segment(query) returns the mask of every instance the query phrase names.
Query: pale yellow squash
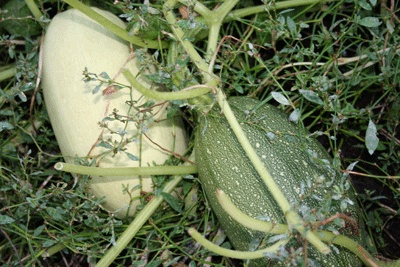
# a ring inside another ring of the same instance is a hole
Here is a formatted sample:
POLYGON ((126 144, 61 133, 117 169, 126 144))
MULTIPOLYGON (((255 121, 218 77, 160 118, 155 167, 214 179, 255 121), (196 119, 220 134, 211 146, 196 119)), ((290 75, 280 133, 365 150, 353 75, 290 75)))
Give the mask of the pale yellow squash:
MULTIPOLYGON (((129 44, 77 10, 71 9, 55 16, 47 29, 43 49, 43 74, 42 81, 45 100, 46 105, 54 131, 62 153, 67 162, 74 163, 77 157, 87 157, 90 151, 89 159, 96 158, 98 167, 129 167, 146 166, 155 164, 162 164, 172 155, 153 144, 147 137, 142 135, 142 143, 131 140, 140 138, 141 132, 138 128, 138 124, 132 121, 127 124, 118 120, 106 122, 109 128, 116 132, 123 130, 128 133, 122 137, 131 141, 124 147, 126 151, 141 159, 137 161, 130 160, 125 153, 118 152, 115 156, 110 153, 101 155, 108 150, 102 147, 96 147, 91 151, 102 132, 99 123, 116 109, 118 114, 130 118, 140 118, 142 113, 137 114, 136 110, 129 107, 126 102, 139 100, 139 103, 144 103, 148 100, 135 90, 123 89, 112 95, 103 95, 104 85, 98 93, 92 94, 93 90, 98 83, 94 82, 85 83, 82 79, 85 66, 89 72, 98 74, 105 72, 112 78, 118 73, 130 55, 129 44)), ((140 179, 133 177, 91 177, 90 189, 97 198, 107 196, 102 204, 107 209, 113 212, 118 211, 117 216, 124 217, 132 197, 137 197, 141 191, 153 191, 151 177, 144 177, 140 179), (131 195, 123 193, 123 185, 133 188, 141 182, 143 188, 134 190, 131 195)), ((163 148, 181 154, 187 149, 187 138, 180 119, 165 120, 169 103, 154 107, 152 113, 156 115, 149 121, 143 121, 144 128, 148 128, 146 135, 154 142, 163 148)), ((105 11, 94 9, 121 27, 125 27, 124 22, 114 15, 105 11)), ((118 143, 122 140, 120 135, 111 133, 107 128, 102 135, 104 140, 111 139, 118 143)), ((138 72, 139 65, 137 59, 132 59, 126 66, 135 76, 138 72)), ((122 84, 130 85, 121 73, 114 81, 122 84)), ((143 77, 139 77, 139 81, 150 88, 152 84, 143 77)), ((132 204, 128 215, 135 213, 135 206, 140 202, 136 200, 132 204)))

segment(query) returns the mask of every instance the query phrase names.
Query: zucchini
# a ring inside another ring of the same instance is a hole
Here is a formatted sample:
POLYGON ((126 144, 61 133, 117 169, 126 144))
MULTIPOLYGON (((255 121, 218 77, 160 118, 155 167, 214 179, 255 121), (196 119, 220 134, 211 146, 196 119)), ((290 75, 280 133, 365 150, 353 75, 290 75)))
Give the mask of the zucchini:
MULTIPOLYGON (((312 218, 311 209, 315 209, 321 221, 338 213, 350 213, 354 219, 359 220, 359 228, 363 230, 363 224, 355 197, 351 192, 346 192, 346 197, 352 200, 353 205, 348 205, 346 209, 342 210, 339 203, 332 200, 332 188, 340 182, 341 177, 326 162, 331 163, 332 159, 318 141, 312 138, 297 125, 290 122, 282 111, 270 105, 264 104, 254 112, 250 112, 259 105, 260 101, 245 97, 232 97, 228 101, 231 108, 242 127, 247 137, 265 166, 286 197, 299 214, 303 214, 303 218, 307 217, 312 218), (324 180, 320 187, 314 187, 311 193, 307 185, 315 186, 317 181, 323 176, 324 180), (301 191, 302 183, 305 187, 304 194, 310 193, 312 195, 301 200, 301 191), (322 199, 328 194, 328 198, 323 201, 315 199, 312 194, 322 199), (329 187, 321 186, 327 182, 333 182, 329 187)), ((254 218, 267 217, 272 221, 285 223, 282 212, 249 160, 228 123, 221 114, 219 108, 215 107, 205 116, 200 116, 200 121, 196 131, 195 148, 196 163, 199 173, 199 177, 209 202, 221 225, 236 250, 248 251, 255 240, 262 240, 266 238, 266 234, 248 229, 231 218, 221 207, 216 197, 216 190, 220 189, 225 192, 236 206, 244 213, 254 218)), ((318 262, 322 266, 362 266, 361 261, 353 254, 343 248, 339 248, 340 253, 333 252, 327 255, 321 255, 312 246, 308 245, 308 258, 318 262)), ((250 266, 266 266, 271 263, 268 257, 251 261, 250 266)), ((355 234, 350 237, 363 245, 363 234, 355 234)))
MULTIPOLYGON (((187 150, 187 137, 180 118, 167 118, 167 113, 170 106, 168 103, 154 102, 152 116, 148 111, 146 119, 141 111, 150 107, 139 107, 149 100, 134 89, 124 88, 117 91, 109 91, 104 85, 97 93, 93 93, 99 82, 84 82, 82 74, 85 68, 91 73, 100 74, 104 72, 113 79, 130 56, 129 44, 86 16, 75 8, 56 15, 52 20, 46 32, 43 50, 43 76, 42 80, 45 102, 53 129, 66 162, 75 163, 83 158, 93 165, 101 167, 134 167, 162 164, 172 155, 162 149, 182 154, 187 150), (122 116, 123 120, 114 120, 113 116, 109 116, 113 111, 122 116), (104 129, 98 124, 108 118, 106 123, 108 127, 104 129), (101 134, 103 142, 94 146, 101 134), (151 141, 142 134, 144 130, 151 141)), ((152 192, 152 178, 148 176, 137 177, 133 176, 119 177, 91 177, 89 188, 97 198, 105 197, 102 206, 122 217, 128 214, 126 207, 130 206, 128 215, 133 215, 139 202, 140 191, 152 192), (123 191, 123 186, 129 186, 130 195, 123 191)), ((125 27, 125 23, 112 13, 94 8, 93 9, 121 27, 125 27)), ((125 65, 134 76, 138 74, 140 67, 139 61, 135 58, 125 65)), ((130 85, 126 78, 121 73, 114 81, 121 84, 130 85)), ((144 85, 151 89, 151 82, 141 75, 137 79, 144 85)))

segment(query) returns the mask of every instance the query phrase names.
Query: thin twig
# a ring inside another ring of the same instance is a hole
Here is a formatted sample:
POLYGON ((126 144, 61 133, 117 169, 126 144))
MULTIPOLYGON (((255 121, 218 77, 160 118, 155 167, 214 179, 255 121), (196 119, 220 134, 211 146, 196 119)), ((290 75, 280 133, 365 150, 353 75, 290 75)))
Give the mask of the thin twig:
POLYGON ((150 138, 149 136, 144 133, 142 134, 152 143, 164 151, 169 153, 183 160, 188 162, 193 165, 195 165, 195 163, 186 158, 179 154, 169 150, 162 147, 151 139, 150 138))
POLYGON ((42 66, 43 50, 44 38, 44 34, 42 34, 42 36, 40 40, 39 57, 38 62, 38 75, 36 81, 36 83, 33 95, 32 96, 30 106, 30 118, 31 124, 33 128, 36 137, 37 133, 37 130, 34 122, 33 113, 33 109, 36 96, 39 86, 41 80, 42 72, 42 66))
POLYGON ((4 230, 0 228, 1 233, 4 235, 9 242, 15 254, 15 255, 17 258, 20 266, 22 267, 25 265, 23 265, 19 256, 19 254, 17 250, 12 241, 8 235, 4 230))

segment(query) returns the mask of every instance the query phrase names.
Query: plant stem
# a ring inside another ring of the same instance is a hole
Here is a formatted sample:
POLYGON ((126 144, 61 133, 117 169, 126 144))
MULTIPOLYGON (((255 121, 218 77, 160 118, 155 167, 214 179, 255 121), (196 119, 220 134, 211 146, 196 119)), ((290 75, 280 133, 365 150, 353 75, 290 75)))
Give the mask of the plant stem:
POLYGON ((188 232, 192 237, 204 247, 217 254, 223 256, 231 258, 242 259, 253 259, 265 257, 264 253, 277 253, 280 248, 280 246, 284 246, 288 243, 289 239, 279 241, 273 245, 266 248, 255 251, 240 251, 223 248, 217 245, 206 239, 197 231, 193 228, 189 228, 188 232))
POLYGON ((241 224, 250 229, 267 233, 272 234, 282 234, 286 233, 288 229, 287 225, 262 221, 249 216, 236 207, 226 194, 221 190, 217 190, 216 194, 218 200, 222 207, 230 216, 241 224))
POLYGON ((195 85, 185 89, 191 89, 186 91, 182 90, 183 91, 169 92, 161 92, 148 89, 139 82, 132 74, 128 69, 122 71, 124 75, 134 88, 135 89, 144 95, 150 98, 157 100, 177 100, 193 98, 199 96, 203 95, 211 91, 212 87, 208 85, 195 85))
POLYGON ((215 78, 213 74, 208 72, 208 65, 205 61, 199 54, 196 50, 192 43, 188 40, 184 39, 185 35, 184 31, 178 26, 175 16, 172 11, 172 7, 177 3, 177 0, 168 0, 163 7, 163 12, 165 17, 170 25, 170 27, 174 34, 175 38, 182 44, 186 51, 189 55, 192 61, 197 67, 201 71, 205 81, 208 82, 215 78))
POLYGON ((235 116, 230 108, 225 95, 220 89, 217 98, 220 106, 231 127, 247 155, 263 181, 266 185, 281 209, 286 216, 289 225, 294 227, 301 234, 322 253, 326 254, 330 252, 329 247, 325 244, 313 233, 305 228, 301 219, 295 211, 291 210, 291 207, 288 201, 259 158, 239 124, 235 116))
MULTIPOLYGON (((209 20, 209 24, 210 28, 207 47, 206 55, 205 57, 206 61, 209 61, 214 53, 218 45, 220 28, 222 24, 224 19, 228 14, 234 7, 238 2, 238 0, 230 0, 226 1, 214 11, 211 11, 213 14, 210 15, 211 20, 209 20)), ((211 64, 209 67, 209 72, 213 67, 211 64)))
POLYGON ((40 21, 40 20, 43 15, 37 6, 35 2, 36 1, 30 0, 25 0, 25 2, 31 12, 38 21, 40 21))
MULTIPOLYGON (((264 232, 270 234, 283 234, 287 233, 288 226, 284 224, 274 223, 263 221, 258 220, 251 217, 244 213, 236 207, 226 194, 223 191, 219 190, 217 192, 217 197, 221 205, 224 209, 230 216, 241 224, 253 230, 264 232)), ((331 242, 346 248, 360 258, 366 265, 371 266, 369 262, 363 255, 367 256, 367 257, 375 263, 378 263, 368 252, 363 249, 363 254, 360 252, 358 248, 359 244, 350 238, 346 237, 347 236, 333 234, 332 232, 323 230, 315 230, 312 232, 322 240, 326 242, 331 242)))
POLYGON ((133 36, 129 36, 129 33, 124 29, 107 19, 89 7, 82 3, 77 0, 63 0, 68 4, 77 9, 83 13, 109 30, 125 40, 138 46, 156 49, 164 48, 168 47, 166 42, 161 42, 154 40, 147 40, 143 41, 140 37, 133 36), (160 43, 161 43, 162 47, 160 47, 160 43))
POLYGON ((11 65, 4 66, 0 68, 0 82, 7 79, 12 77, 15 76, 16 69, 16 65, 15 63, 13 64, 9 64, 11 65))
MULTIPOLYGON (((86 175, 109 176, 120 176, 159 175, 177 175, 190 174, 197 173, 197 167, 193 165, 187 166, 166 166, 144 167, 136 167, 114 168, 110 168, 92 167, 70 164, 69 163, 57 162, 54 167, 56 170, 74 173, 86 175)), ((129 178, 134 178, 133 176, 129 178)))
MULTIPOLYGON (((224 18, 223 22, 226 23, 234 20, 240 18, 245 17, 250 15, 264 12, 267 10, 277 10, 290 8, 308 5, 314 5, 316 4, 326 2, 323 0, 289 0, 287 1, 283 1, 275 2, 274 5, 262 5, 235 10, 231 12, 228 16, 224 18)), ((333 0, 336 1, 338 0, 333 0)))
MULTIPOLYGON (((154 196, 152 199, 136 217, 134 220, 122 234, 116 243, 116 246, 111 247, 107 252, 97 264, 96 267, 104 267, 109 266, 120 253, 128 244, 144 224, 151 216, 155 211, 159 205, 163 202, 164 198, 160 195, 161 196, 154 196)), ((164 188, 163 192, 167 193, 171 193, 178 184, 183 178, 180 176, 175 176, 173 180, 167 183, 164 188)), ((189 159, 194 160, 194 152, 189 159)), ((184 163, 185 165, 189 163, 184 163)))

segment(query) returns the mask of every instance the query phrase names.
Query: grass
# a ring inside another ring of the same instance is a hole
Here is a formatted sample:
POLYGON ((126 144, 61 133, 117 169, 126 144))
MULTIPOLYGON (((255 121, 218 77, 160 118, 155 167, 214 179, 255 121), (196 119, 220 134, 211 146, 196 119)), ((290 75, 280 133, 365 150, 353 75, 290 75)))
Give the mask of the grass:
MULTIPOLYGON (((248 95, 265 100, 285 110, 292 119, 311 131, 331 154, 336 168, 349 173, 366 221, 369 235, 368 250, 379 258, 400 259, 399 211, 400 207, 399 175, 400 157, 400 137, 398 133, 400 117, 399 4, 391 1, 373 1, 338 1, 292 10, 267 11, 236 19, 225 24, 221 29, 219 50, 214 71, 223 81, 223 89, 228 96, 248 95)), ((54 170, 53 165, 62 159, 48 116, 40 87, 36 88, 41 30, 40 24, 45 24, 58 12, 68 8, 64 2, 41 0, 38 6, 48 19, 41 22, 28 12, 11 14, 3 11, 11 7, 0 7, 0 66, 15 68, 15 75, 2 78, 0 84, 0 236, 0 261, 2 266, 89 266, 98 261, 130 223, 130 219, 119 220, 108 211, 86 190, 84 182, 75 185, 72 175, 54 170), (48 257, 43 257, 60 242, 67 248, 48 257), (31 31, 10 31, 11 22, 31 31)), ((207 264, 217 266, 242 266, 241 262, 218 256, 200 247, 185 231, 190 227, 195 227, 210 239, 226 247, 231 247, 209 206, 196 175, 183 179, 184 193, 195 192, 196 198, 192 206, 185 205, 184 195, 178 199, 179 212, 168 204, 161 205, 115 262, 115 266, 169 266, 195 266, 207 264)), ((128 9, 144 7, 138 3, 102 1, 102 6, 120 15, 124 7, 128 17, 132 12, 143 16, 144 20, 164 23, 156 15, 128 9)), ((171 73, 175 70, 168 65, 164 57, 166 50, 149 50, 153 55, 158 54, 159 69, 166 73, 171 73)), ((182 108, 186 117, 188 129, 191 133, 195 122, 191 110, 182 108)), ((207 50, 206 38, 198 38, 196 48, 201 53, 207 50)), ((203 1, 205 6, 212 8, 224 1, 203 1)), ((263 2, 254 0, 241 5, 256 6, 263 2)), ((161 9, 161 3, 153 0, 152 8, 161 9)), ((187 81, 200 75, 194 71, 187 81)), ((149 199, 142 197, 142 208, 149 199)), ((8 1, 12 7, 20 1, 8 1)), ((167 86, 173 87, 169 81, 161 81, 167 86)), ((140 21, 136 17, 131 26, 140 21)), ((90 179, 82 175, 81 181, 90 179)), ((165 177, 155 177, 163 181, 165 177)))

